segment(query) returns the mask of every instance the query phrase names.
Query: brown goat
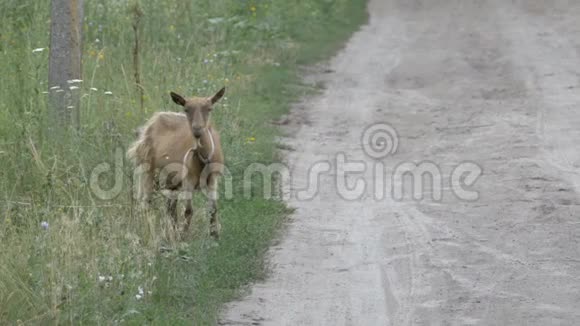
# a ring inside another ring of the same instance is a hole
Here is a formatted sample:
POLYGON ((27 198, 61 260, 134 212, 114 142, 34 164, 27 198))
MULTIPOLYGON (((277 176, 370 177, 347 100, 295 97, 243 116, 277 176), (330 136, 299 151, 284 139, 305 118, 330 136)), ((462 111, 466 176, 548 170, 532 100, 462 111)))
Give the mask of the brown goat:
MULTIPOLYGON (((223 173, 224 158, 220 142, 220 135, 210 122, 210 115, 213 105, 222 98, 225 92, 225 87, 211 97, 195 97, 187 99, 175 93, 170 93, 172 100, 184 108, 184 113, 164 112, 157 112, 141 129, 138 140, 129 149, 127 155, 141 171, 139 177, 137 197, 146 205, 150 203, 156 180, 160 184, 161 188, 169 190, 174 195, 167 198, 167 209, 173 220, 174 226, 177 227, 177 198, 174 194, 179 190, 183 190, 187 194, 191 194, 196 190, 202 189, 207 192, 209 203, 210 225, 210 235, 218 239, 221 227, 217 211, 217 190, 219 174, 223 173), (159 178, 155 178, 157 171, 159 178)), ((186 220, 185 231, 189 228, 193 214, 192 199, 189 195, 186 204, 185 216, 186 220)))

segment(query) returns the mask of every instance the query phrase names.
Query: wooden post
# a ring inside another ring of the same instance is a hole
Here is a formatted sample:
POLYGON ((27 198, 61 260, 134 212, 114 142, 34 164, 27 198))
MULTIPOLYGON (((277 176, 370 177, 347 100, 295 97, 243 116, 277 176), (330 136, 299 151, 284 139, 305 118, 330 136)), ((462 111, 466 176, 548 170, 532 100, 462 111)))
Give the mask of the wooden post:
POLYGON ((143 14, 138 0, 134 2, 132 9, 133 17, 133 21, 132 25, 134 33, 133 60, 134 72, 134 76, 137 93, 139 97, 139 100, 141 117, 144 117, 145 114, 144 109, 144 90, 141 82, 140 59, 140 29, 141 21, 143 14))
POLYGON ((83 0, 51 0, 51 21, 50 44, 49 73, 49 84, 51 127, 53 131, 61 130, 72 125, 77 128, 80 126, 80 118, 79 109, 80 99, 79 95, 80 89, 75 90, 74 87, 80 87, 80 83, 70 83, 70 81, 82 79, 82 35, 83 13, 83 0))

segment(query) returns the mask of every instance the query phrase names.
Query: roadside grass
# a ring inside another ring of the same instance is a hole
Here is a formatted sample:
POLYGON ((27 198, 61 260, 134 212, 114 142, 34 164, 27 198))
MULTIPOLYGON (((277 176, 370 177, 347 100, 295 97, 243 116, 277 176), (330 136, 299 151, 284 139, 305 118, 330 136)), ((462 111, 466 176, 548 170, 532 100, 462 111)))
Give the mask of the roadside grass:
POLYGON ((64 130, 67 137, 53 138, 54 129, 67 129, 48 124, 46 107, 49 11, 49 1, 7 0, 0 3, 0 94, 0 263, 0 324, 100 324, 215 325, 220 306, 240 293, 240 287, 265 276, 264 254, 289 211, 280 200, 263 198, 261 177, 253 178, 251 198, 246 198, 242 184, 244 169, 252 163, 270 164, 277 161, 276 142, 278 131, 272 122, 289 109, 290 104, 306 91, 300 84, 300 66, 330 56, 366 18, 365 1, 347 0, 323 1, 261 1, 205 0, 152 2, 102 0, 85 2, 83 82, 76 84, 81 97, 81 130, 64 130), (202 195, 195 199, 197 210, 193 230, 181 241, 177 240, 164 211, 162 198, 155 199, 155 209, 150 212, 138 211, 132 197, 132 167, 124 158, 124 152, 134 137, 134 130, 154 112, 161 110, 178 111, 167 96, 170 90, 187 95, 209 95, 226 85, 226 97, 214 111, 214 121, 221 132, 228 168, 233 178, 233 199, 220 201, 220 213, 223 227, 222 239, 217 243, 207 236, 208 225, 202 195), (132 57, 134 35, 132 28, 136 4, 143 13, 140 26, 141 48, 140 72, 144 106, 140 108, 141 94, 135 84, 132 57))

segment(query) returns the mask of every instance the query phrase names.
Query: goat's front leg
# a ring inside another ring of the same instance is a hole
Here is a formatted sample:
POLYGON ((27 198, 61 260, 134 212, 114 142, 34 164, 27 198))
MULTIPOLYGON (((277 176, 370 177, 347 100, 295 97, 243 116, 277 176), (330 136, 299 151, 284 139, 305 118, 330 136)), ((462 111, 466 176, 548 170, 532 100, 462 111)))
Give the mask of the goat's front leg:
POLYGON ((192 200, 188 200, 186 203, 186 207, 184 216, 186 221, 185 223, 184 230, 186 232, 188 231, 191 224, 191 222, 193 214, 193 209, 192 200))
POLYGON ((219 239, 221 229, 221 225, 219 219, 217 203, 218 194, 217 192, 218 184, 218 180, 216 174, 211 174, 208 178, 208 212, 210 216, 210 234, 215 240, 219 239))
POLYGON ((189 181, 184 183, 184 188, 186 204, 186 207, 184 215, 186 222, 184 227, 184 231, 188 231, 191 224, 192 217, 194 212, 192 203, 193 199, 194 190, 194 186, 191 181, 190 183, 189 181))
POLYGON ((177 229, 178 227, 177 207, 177 199, 170 196, 167 200, 167 211, 170 216, 171 216, 173 224, 174 229, 177 229))

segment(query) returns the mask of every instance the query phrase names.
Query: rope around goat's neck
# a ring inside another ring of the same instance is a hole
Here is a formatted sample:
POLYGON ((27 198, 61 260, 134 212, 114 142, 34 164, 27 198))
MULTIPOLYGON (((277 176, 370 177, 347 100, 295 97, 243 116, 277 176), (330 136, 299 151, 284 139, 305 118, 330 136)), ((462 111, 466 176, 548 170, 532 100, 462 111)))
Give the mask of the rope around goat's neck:
POLYGON ((205 164, 211 163, 211 160, 214 154, 215 150, 215 143, 213 138, 213 134, 211 133, 210 128, 208 128, 206 129, 210 140, 210 145, 211 147, 210 152, 207 157, 207 159, 202 157, 201 151, 197 151, 199 159, 205 164))
POLYGON ((183 159, 182 170, 182 179, 183 181, 186 177, 188 172, 187 164, 187 161, 189 154, 195 152, 195 149, 192 147, 186 152, 183 159))
POLYGON ((209 155, 205 159, 202 155, 200 151, 193 147, 188 150, 185 155, 183 159, 183 163, 185 166, 188 157, 190 153, 198 151, 197 152, 198 156, 201 161, 205 164, 210 163, 213 156, 215 152, 215 142, 212 134, 209 130, 209 127, 207 130, 210 142, 210 147, 211 147, 209 155))
MULTIPOLYGON (((215 152, 215 144, 212 133, 210 132, 208 127, 207 131, 209 136, 211 148, 210 152, 207 158, 208 159, 204 158, 203 157, 200 151, 197 151, 198 156, 201 161, 205 164, 211 163, 211 160, 215 152)), ((192 153, 196 152, 196 149, 192 147, 185 154, 183 159, 182 172, 182 178, 185 178, 187 174, 188 169, 187 168, 187 160, 190 153, 192 153)))

